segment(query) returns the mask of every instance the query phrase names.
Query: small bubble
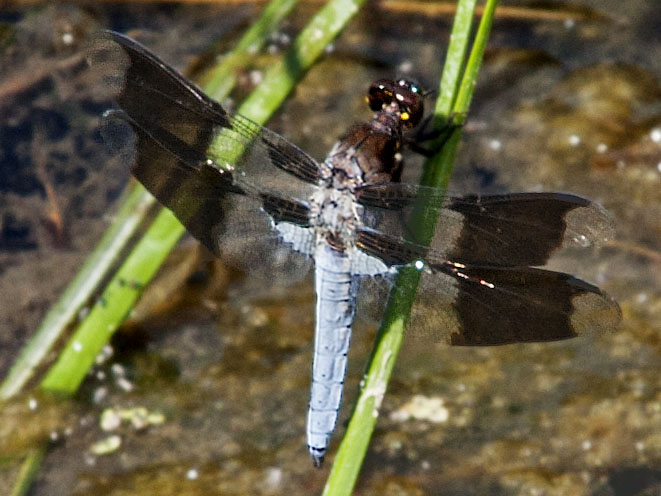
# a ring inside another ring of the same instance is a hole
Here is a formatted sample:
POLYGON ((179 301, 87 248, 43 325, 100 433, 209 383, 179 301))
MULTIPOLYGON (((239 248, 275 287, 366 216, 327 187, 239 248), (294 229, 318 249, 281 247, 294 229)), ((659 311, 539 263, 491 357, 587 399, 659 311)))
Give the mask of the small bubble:
POLYGON ((96 356, 95 362, 98 366, 106 362, 113 354, 113 350, 112 346, 108 345, 107 345, 102 348, 102 349, 100 353, 96 356))
POLYGON ((658 144, 661 144, 661 128, 657 127, 654 127, 650 132, 650 139, 654 142, 658 144))
POLYGON ((186 478, 189 480, 197 480, 199 476, 199 473, 197 469, 193 468, 190 468, 186 473, 186 478))
POLYGON ((500 140, 496 139, 491 139, 489 142, 489 148, 494 151, 500 151, 502 148, 502 143, 500 140))
POLYGON ((123 366, 117 363, 114 363, 111 367, 111 371, 114 376, 119 377, 123 377, 125 374, 125 370, 123 366))
POLYGON ((646 304, 649 300, 649 294, 645 292, 642 292, 637 294, 635 299, 636 299, 637 304, 646 304))
POLYGON ((100 388, 96 388, 93 394, 93 398, 92 399, 95 404, 99 404, 107 397, 108 393, 108 389, 105 387, 98 387, 100 388))
POLYGON ((266 476, 264 481, 266 486, 267 487, 272 490, 278 489, 282 482, 283 474, 282 469, 278 468, 270 468, 266 470, 266 476))
POLYGON ((134 390, 134 385, 129 381, 125 378, 122 377, 117 379, 116 383, 119 388, 126 392, 130 392, 134 390))
POLYGON ((572 146, 578 146, 581 142, 581 138, 577 135, 573 134, 569 136, 569 144, 572 146))
POLYGON ((73 346, 73 350, 78 353, 82 351, 83 347, 81 343, 78 341, 74 341, 73 346))

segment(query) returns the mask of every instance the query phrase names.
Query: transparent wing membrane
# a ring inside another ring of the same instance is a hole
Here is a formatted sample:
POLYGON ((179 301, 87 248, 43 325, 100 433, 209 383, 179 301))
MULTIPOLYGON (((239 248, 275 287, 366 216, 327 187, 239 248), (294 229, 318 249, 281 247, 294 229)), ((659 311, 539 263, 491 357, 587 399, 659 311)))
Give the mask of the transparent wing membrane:
MULTIPOLYGON (((380 309, 396 268, 417 263, 423 272, 409 324, 409 332, 456 345, 484 345, 556 340, 614 328, 621 318, 618 305, 596 287, 567 274, 540 269, 558 248, 600 246, 614 235, 614 223, 602 206, 583 198, 563 193, 523 193, 496 195, 452 195, 435 188, 390 182, 359 187, 357 193, 363 224, 356 227, 352 266, 353 276, 363 278, 363 300, 371 310, 380 309), (416 238, 410 223, 423 205, 440 214, 429 248, 416 238)), ((117 33, 105 33, 97 42, 91 58, 100 67, 122 110, 108 113, 103 133, 114 149, 133 162, 132 173, 212 252, 253 273, 260 273, 269 278, 298 279, 308 271, 315 241, 309 201, 320 178, 320 165, 288 140, 240 115, 232 115, 139 44, 117 33)))

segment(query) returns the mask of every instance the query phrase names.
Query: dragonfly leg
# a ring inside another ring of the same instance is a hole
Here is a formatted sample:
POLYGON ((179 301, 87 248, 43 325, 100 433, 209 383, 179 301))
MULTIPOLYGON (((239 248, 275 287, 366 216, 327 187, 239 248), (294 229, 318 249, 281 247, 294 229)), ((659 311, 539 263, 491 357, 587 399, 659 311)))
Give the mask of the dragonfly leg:
POLYGON ((429 128, 432 121, 433 115, 427 116, 412 138, 406 140, 406 144, 409 149, 426 157, 431 157, 444 147, 455 132, 462 127, 465 119, 463 115, 458 113, 453 112, 445 123, 437 128, 429 128), (430 147, 422 146, 422 143, 432 142, 430 147))

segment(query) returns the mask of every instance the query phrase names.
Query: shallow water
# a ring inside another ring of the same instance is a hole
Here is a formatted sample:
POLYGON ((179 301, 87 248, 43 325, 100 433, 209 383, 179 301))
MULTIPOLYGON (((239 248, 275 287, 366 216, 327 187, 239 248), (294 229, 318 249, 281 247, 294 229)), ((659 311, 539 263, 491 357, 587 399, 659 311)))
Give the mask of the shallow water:
MULTIPOLYGON (((601 202, 617 220, 617 238, 598 252, 563 252, 550 265, 594 282, 620 301, 624 322, 615 333, 557 343, 485 348, 452 348, 418 339, 405 342, 355 494, 605 495, 654 494, 661 489, 661 345, 661 113, 659 16, 651 2, 581 2, 609 15, 607 19, 549 20, 510 17, 496 22, 455 173, 454 188, 493 191, 548 190, 570 191, 601 202)), ((264 287, 198 252, 195 243, 184 243, 127 328, 113 343, 113 355, 96 369, 76 399, 59 408, 43 397, 31 405, 25 397, 3 413, 2 453, 19 454, 54 432, 55 440, 44 462, 33 494, 308 494, 321 492, 328 470, 312 470, 304 444, 304 425, 308 396, 314 297, 309 279, 285 288, 264 287), (98 423, 104 409, 138 407, 163 415, 163 422, 142 424, 129 416, 105 432, 98 423), (106 456, 92 453, 109 436, 119 436, 121 445, 106 456)), ((142 41, 167 61, 182 69, 222 34, 230 47, 233 29, 240 30, 257 10, 246 7, 219 12, 210 7, 54 7, 1 13, 15 41, 0 45, 3 73, 0 79, 0 326, 0 371, 6 371, 24 342, 102 234, 129 175, 123 164, 109 154, 98 138, 98 117, 109 103, 92 91, 82 59, 83 38, 96 28, 143 29, 142 41)), ((270 125, 320 159, 349 122, 369 117, 362 95, 370 80, 408 72, 434 88, 450 20, 430 13, 402 13, 372 5, 370 14, 361 14, 335 44, 333 52, 310 72, 270 125)), ((341 423, 348 418, 375 332, 375 323, 359 322, 352 347, 341 423)), ((15 476, 16 463, 8 463, 0 475, 2 487, 15 476)), ((329 457, 331 463, 345 426, 339 425, 329 457)), ((415 181, 419 173, 412 159, 406 178, 415 181)), ((303 22, 310 11, 303 8, 292 25, 303 22)), ((245 92, 257 72, 242 78, 245 92)), ((550 12, 565 13, 559 3, 550 12)))

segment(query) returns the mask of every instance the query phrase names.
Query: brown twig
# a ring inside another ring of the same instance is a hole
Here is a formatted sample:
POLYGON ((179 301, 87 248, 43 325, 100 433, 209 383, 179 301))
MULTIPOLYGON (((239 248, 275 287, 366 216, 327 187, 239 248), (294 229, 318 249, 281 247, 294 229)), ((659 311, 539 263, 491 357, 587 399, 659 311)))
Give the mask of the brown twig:
POLYGON ((639 245, 634 243, 615 240, 610 240, 606 246, 608 247, 617 249, 621 251, 630 253, 644 257, 656 263, 661 265, 661 254, 659 251, 639 245))
POLYGON ((46 165, 48 160, 44 145, 43 134, 36 128, 31 147, 31 153, 35 166, 37 175, 45 190, 48 204, 48 206, 45 217, 42 222, 52 237, 54 245, 59 247, 66 246, 69 240, 59 200, 54 187, 46 169, 46 165))

